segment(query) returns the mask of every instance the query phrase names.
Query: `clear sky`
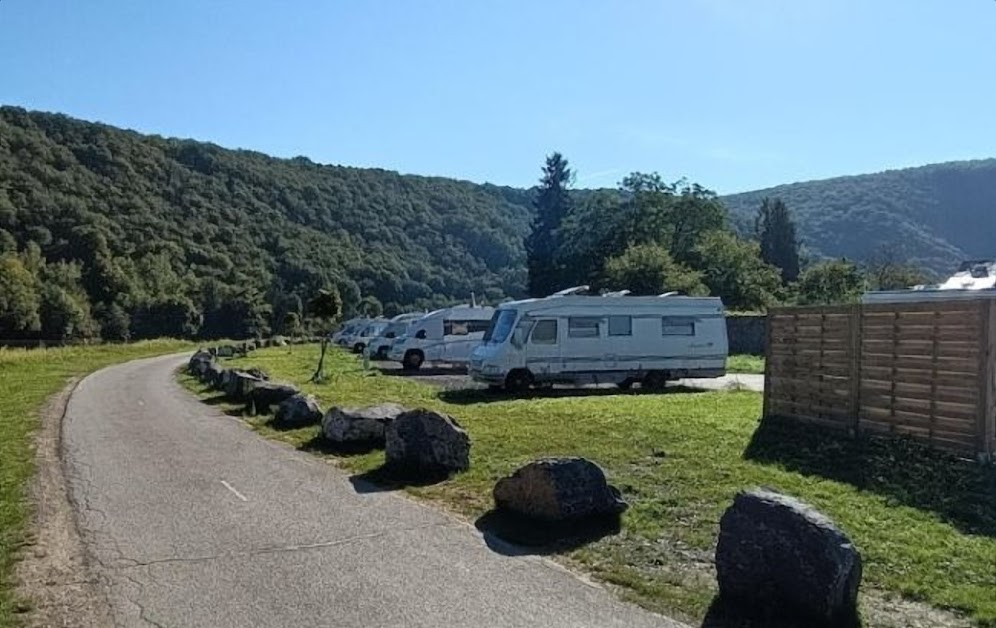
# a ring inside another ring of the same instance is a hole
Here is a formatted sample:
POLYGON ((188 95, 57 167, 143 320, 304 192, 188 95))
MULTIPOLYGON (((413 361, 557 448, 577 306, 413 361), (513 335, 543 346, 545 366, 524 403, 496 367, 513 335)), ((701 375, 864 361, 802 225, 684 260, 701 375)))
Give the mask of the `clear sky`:
POLYGON ((545 154, 558 149, 576 166, 579 187, 612 186, 631 170, 657 171, 669 179, 683 176, 724 193, 795 181, 996 154, 996 1, 987 0, 283 0, 0 0, 0 103, 52 111, 167 136, 189 137, 284 156, 304 155, 322 163, 367 166, 520 186, 535 183, 545 154))

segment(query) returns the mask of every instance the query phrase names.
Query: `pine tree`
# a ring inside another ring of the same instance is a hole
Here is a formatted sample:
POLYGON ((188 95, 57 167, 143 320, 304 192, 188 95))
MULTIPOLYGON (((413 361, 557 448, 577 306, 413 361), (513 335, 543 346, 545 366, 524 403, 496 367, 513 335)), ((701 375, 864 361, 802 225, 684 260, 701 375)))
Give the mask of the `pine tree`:
POLYGON ((756 219, 755 226, 760 242, 761 256, 764 261, 780 269, 782 282, 786 284, 796 281, 800 273, 799 250, 795 226, 788 209, 780 198, 764 198, 756 219))
POLYGON ((566 159, 557 151, 546 158, 541 181, 541 186, 534 204, 536 213, 531 232, 525 242, 528 272, 528 291, 531 296, 542 297, 565 287, 560 285, 563 275, 557 264, 559 244, 558 232, 565 217, 569 212, 571 204, 568 188, 573 183, 573 174, 566 159))

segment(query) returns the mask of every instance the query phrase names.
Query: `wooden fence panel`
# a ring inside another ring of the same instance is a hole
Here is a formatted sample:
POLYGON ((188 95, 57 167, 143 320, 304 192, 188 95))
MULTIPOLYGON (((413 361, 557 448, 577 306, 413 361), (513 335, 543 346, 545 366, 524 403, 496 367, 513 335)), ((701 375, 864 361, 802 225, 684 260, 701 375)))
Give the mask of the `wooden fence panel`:
POLYGON ((906 434, 940 448, 991 457, 996 453, 996 309, 990 296, 979 299, 803 308, 779 308, 769 312, 764 412, 840 428, 881 433, 906 434))

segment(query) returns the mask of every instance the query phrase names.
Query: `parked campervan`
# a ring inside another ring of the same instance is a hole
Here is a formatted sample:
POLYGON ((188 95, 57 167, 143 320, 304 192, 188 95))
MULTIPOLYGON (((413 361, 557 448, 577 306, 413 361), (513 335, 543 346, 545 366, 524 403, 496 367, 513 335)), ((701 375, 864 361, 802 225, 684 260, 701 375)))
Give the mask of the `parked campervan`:
POLYGON ((424 362, 444 362, 458 364, 466 363, 472 351, 482 340, 495 310, 491 307, 479 307, 462 305, 431 312, 413 323, 404 336, 397 339, 389 354, 390 359, 401 362, 405 370, 418 370, 424 362))
POLYGON ((870 291, 863 294, 861 301, 866 304, 908 302, 935 300, 974 299, 989 295, 996 294, 996 261, 987 259, 971 260, 962 262, 957 271, 942 283, 930 285, 918 285, 905 290, 870 291))
POLYGON ((387 359, 391 348, 397 339, 405 334, 410 326, 416 321, 425 316, 425 313, 406 313, 393 317, 390 321, 380 333, 368 343, 369 356, 374 359, 385 360, 387 359))
POLYGON ((355 353, 361 353, 365 350, 367 343, 379 334, 389 323, 388 319, 380 318, 366 320, 354 329, 352 333, 343 335, 342 340, 343 345, 350 348, 355 353))
POLYGON ((483 341, 471 355, 469 373, 474 380, 515 391, 527 390, 531 385, 614 383, 625 389, 638 382, 645 388, 662 389, 668 380, 684 377, 718 377, 725 374, 728 345, 724 308, 720 298, 673 296, 644 297, 624 296, 579 296, 569 293, 499 305, 483 341))
POLYGON ((367 317, 357 317, 346 321, 341 324, 339 329, 331 335, 330 339, 333 344, 344 345, 344 337, 354 333, 357 327, 369 320, 367 317))

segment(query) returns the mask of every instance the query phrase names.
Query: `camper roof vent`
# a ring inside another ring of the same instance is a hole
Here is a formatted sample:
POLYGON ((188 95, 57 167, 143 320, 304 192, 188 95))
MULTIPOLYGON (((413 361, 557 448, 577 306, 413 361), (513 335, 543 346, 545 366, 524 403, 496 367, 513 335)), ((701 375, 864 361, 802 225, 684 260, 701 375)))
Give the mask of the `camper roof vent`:
POLYGON ((608 297, 621 297, 626 296, 631 294, 631 291, 627 289, 623 290, 606 292, 601 296, 608 297))
POLYGON ((550 296, 556 297, 563 296, 579 295, 586 294, 589 290, 589 285, 578 286, 569 288, 556 292, 550 296))
POLYGON ((658 295, 658 297, 664 297, 679 296, 681 292, 675 291, 670 291, 665 293, 658 295))

